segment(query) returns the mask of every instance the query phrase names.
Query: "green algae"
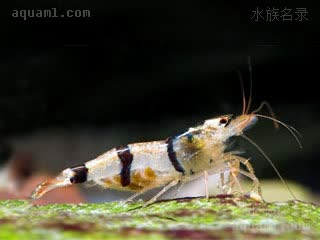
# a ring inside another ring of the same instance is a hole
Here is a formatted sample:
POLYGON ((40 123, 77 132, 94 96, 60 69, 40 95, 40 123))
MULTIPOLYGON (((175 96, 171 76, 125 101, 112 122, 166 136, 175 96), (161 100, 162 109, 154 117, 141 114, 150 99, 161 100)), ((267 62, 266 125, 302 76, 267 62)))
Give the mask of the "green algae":
POLYGON ((143 237, 149 239, 163 239, 196 238, 201 239, 234 238, 244 239, 248 237, 259 239, 270 239, 315 238, 320 237, 320 206, 297 201, 269 203, 258 203, 244 197, 220 196, 208 199, 196 198, 189 198, 158 202, 142 209, 143 202, 124 204, 120 202, 92 204, 53 204, 41 206, 34 206, 27 201, 8 200, 0 202, 0 239, 108 239, 135 239, 143 237))

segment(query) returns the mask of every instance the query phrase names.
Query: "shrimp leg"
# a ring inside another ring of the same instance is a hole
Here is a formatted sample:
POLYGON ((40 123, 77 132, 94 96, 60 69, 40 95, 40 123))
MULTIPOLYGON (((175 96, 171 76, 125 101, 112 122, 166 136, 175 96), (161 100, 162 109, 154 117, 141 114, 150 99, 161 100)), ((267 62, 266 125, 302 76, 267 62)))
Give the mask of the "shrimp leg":
POLYGON ((145 207, 153 203, 162 195, 167 191, 179 183, 179 181, 181 180, 177 179, 172 181, 167 185, 159 192, 153 197, 142 206, 145 207))
POLYGON ((242 190, 241 185, 236 178, 236 173, 239 173, 249 178, 253 181, 251 192, 257 192, 260 198, 262 199, 262 196, 260 183, 257 177, 256 177, 252 166, 248 159, 233 155, 228 156, 228 160, 231 171, 231 175, 234 179, 230 181, 232 186, 236 182, 242 192, 242 190), (240 163, 241 163, 247 168, 248 172, 240 169, 240 163))

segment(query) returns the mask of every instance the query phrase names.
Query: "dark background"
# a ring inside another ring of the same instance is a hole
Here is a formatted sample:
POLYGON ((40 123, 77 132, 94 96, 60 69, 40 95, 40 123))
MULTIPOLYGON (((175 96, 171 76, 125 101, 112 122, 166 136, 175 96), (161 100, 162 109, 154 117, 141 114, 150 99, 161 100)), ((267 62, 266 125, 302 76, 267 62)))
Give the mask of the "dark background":
MULTIPOLYGON (((89 2, 37 1, 2 3, 0 27, 1 31, 0 60, 0 133, 3 143, 14 137, 25 136, 33 132, 52 128, 71 129, 87 129, 124 128, 129 130, 124 143, 162 139, 207 118, 220 114, 241 112, 241 92, 237 71, 241 71, 248 92, 249 86, 248 56, 251 58, 253 73, 253 103, 256 108, 262 100, 268 100, 272 105, 278 118, 297 128, 303 136, 304 149, 300 150, 288 132, 283 129, 276 131, 269 121, 261 121, 249 134, 270 155, 285 177, 303 183, 315 190, 320 191, 318 172, 320 167, 319 140, 320 124, 318 83, 320 74, 319 8, 310 2, 267 3, 245 2, 229 5, 225 2, 208 3, 204 1, 135 1, 121 2, 111 1, 89 2), (300 7, 306 8, 308 21, 271 22, 251 20, 253 10, 258 7, 265 10, 268 6, 282 9, 286 6, 293 9, 300 7), (32 18, 25 20, 11 17, 13 9, 47 9, 53 7, 62 12, 68 9, 89 9, 93 15, 89 18, 32 18), (140 133, 137 137, 129 134, 133 123, 140 133)), ((254 165, 258 176, 268 178, 275 177, 274 172, 265 160, 257 156, 254 165)), ((256 150, 251 156, 259 155, 256 150)))

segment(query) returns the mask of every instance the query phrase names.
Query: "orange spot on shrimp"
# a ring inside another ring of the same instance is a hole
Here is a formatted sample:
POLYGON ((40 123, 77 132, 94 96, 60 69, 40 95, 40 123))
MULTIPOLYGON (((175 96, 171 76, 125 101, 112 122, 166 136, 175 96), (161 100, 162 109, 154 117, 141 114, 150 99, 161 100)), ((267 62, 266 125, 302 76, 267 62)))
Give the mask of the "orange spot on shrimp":
POLYGON ((110 187, 112 184, 112 180, 109 178, 105 178, 107 179, 103 179, 103 181, 105 185, 105 187, 110 187))
POLYGON ((146 177, 150 180, 152 180, 156 178, 156 175, 154 171, 149 167, 147 167, 144 171, 145 177, 146 177))
POLYGON ((117 184, 121 184, 121 176, 119 175, 117 175, 113 177, 113 182, 117 184))
POLYGON ((138 191, 143 189, 145 187, 134 183, 130 183, 128 186, 128 188, 134 191, 138 191))
POLYGON ((131 181, 129 186, 128 184, 128 188, 132 190, 141 190, 147 188, 153 184, 154 184, 154 180, 156 179, 156 175, 154 171, 149 167, 148 167, 144 170, 140 170, 132 172, 131 177, 131 181))

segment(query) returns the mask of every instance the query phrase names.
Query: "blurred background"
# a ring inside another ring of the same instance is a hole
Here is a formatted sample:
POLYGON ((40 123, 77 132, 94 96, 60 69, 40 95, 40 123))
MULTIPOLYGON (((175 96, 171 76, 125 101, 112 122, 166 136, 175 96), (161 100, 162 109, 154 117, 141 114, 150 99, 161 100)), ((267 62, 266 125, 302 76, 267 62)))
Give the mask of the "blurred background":
MULTIPOLYGON (((164 139, 203 120, 221 114, 241 114, 242 101, 238 70, 241 74, 248 93, 250 79, 248 57, 251 58, 253 82, 253 108, 257 107, 264 99, 270 102, 278 119, 291 125, 300 131, 303 137, 301 149, 286 129, 275 130, 271 121, 261 120, 247 133, 272 159, 283 177, 294 184, 295 191, 311 196, 310 201, 316 201, 320 190, 319 180, 320 152, 319 89, 318 84, 320 62, 319 7, 307 2, 291 1, 287 4, 254 2, 231 5, 225 2, 208 3, 204 1, 119 2, 49 1, 5 2, 1 10, 0 99, 0 131, 1 199, 26 197, 36 184, 50 175, 55 175, 63 169, 89 160, 116 146, 129 143, 164 139), (27 17, 12 17, 15 10, 53 9, 61 14, 69 10, 90 10, 90 17, 27 17), (291 9, 292 20, 268 19, 267 12, 268 8, 285 9, 291 9), (298 7, 304 9, 305 17, 299 21, 298 7), (257 17, 257 9, 261 11, 257 17)), ((277 191, 287 194, 287 190, 275 181, 279 180, 269 163, 249 143, 242 143, 241 148, 251 160, 258 177, 266 183, 265 192, 279 200, 277 191)), ((65 200, 67 189, 60 190, 46 200, 59 202, 104 201, 126 198, 128 194, 111 191, 81 188, 71 190, 70 199, 65 200)), ((187 186, 186 195, 197 195, 196 189, 187 186)))

